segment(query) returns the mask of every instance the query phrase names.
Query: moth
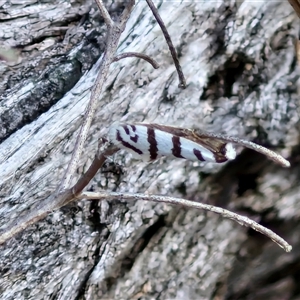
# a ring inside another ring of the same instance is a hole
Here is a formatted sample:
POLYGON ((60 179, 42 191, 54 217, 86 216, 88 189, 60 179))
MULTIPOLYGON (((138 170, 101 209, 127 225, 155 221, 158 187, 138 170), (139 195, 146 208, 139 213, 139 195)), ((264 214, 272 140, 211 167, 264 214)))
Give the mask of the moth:
POLYGON ((159 158, 163 156, 172 156, 178 158, 182 158, 194 161, 204 161, 218 163, 222 163, 236 158, 236 152, 233 144, 241 145, 261 153, 285 167, 289 167, 290 163, 280 155, 260 145, 241 139, 224 135, 177 127, 158 124, 137 123, 129 124, 122 124, 118 123, 112 125, 109 130, 108 135, 109 140, 115 145, 121 149, 127 150, 135 157, 147 161, 151 161, 159 158))

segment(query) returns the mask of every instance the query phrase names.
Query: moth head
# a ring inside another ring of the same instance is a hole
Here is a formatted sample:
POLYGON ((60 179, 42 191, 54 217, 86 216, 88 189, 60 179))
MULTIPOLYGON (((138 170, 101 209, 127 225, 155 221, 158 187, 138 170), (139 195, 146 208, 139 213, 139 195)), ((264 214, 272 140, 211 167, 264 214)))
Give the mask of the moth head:
POLYGON ((149 146, 146 134, 139 125, 132 124, 128 124, 114 123, 109 129, 108 133, 108 137, 111 143, 120 148, 126 150, 133 155, 133 157, 137 158, 141 160, 148 161, 150 160, 149 151, 148 152, 149 146))

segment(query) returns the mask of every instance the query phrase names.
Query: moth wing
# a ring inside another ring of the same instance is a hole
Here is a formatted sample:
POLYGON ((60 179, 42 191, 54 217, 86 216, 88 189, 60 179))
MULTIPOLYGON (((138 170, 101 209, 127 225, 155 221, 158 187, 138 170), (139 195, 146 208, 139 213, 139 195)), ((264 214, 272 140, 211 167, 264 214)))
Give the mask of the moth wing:
POLYGON ((231 142, 222 140, 219 138, 204 132, 197 132, 193 130, 177 127, 163 125, 157 124, 146 124, 153 128, 167 132, 173 135, 187 139, 192 141, 202 146, 207 149, 213 153, 217 162, 223 162, 234 159, 236 156, 236 152, 231 142))

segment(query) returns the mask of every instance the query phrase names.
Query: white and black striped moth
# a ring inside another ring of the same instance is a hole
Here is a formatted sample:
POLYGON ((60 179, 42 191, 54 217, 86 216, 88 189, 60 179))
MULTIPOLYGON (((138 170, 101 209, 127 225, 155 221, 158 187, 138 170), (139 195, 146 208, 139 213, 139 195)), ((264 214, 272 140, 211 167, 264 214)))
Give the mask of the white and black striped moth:
POLYGON ((218 134, 210 133, 158 124, 135 123, 133 124, 113 124, 109 130, 108 136, 111 142, 118 147, 126 150, 133 154, 134 157, 148 161, 154 160, 163 156, 173 156, 179 158, 183 158, 195 161, 203 161, 221 163, 232 160, 236 157, 236 152, 232 144, 236 144, 250 148, 265 155, 274 161, 285 167, 289 167, 290 163, 281 156, 266 148, 251 142, 234 137, 230 137, 218 134))

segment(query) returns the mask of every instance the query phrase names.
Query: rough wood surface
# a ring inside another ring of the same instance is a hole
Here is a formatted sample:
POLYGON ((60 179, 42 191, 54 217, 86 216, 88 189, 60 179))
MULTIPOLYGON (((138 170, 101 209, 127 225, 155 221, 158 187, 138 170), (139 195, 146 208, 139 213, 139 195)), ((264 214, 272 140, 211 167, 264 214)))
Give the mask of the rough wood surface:
MULTIPOLYGON (((86 146, 78 176, 87 168, 97 148, 98 138, 105 134, 109 125, 116 121, 145 121, 203 129, 249 139, 271 147, 290 160, 293 166, 287 170, 251 151, 242 151, 236 161, 220 166, 165 159, 149 164, 133 160, 124 151, 114 157, 90 185, 90 190, 101 189, 171 195, 228 207, 254 218, 280 234, 293 245, 294 250, 288 255, 267 239, 218 216, 163 204, 136 202, 110 202, 82 201, 55 212, 0 247, 0 299, 212 299, 218 297, 222 299, 288 299, 299 294, 299 218, 300 214, 298 157, 299 129, 298 95, 299 77, 294 45, 297 34, 297 16, 288 2, 254 1, 192 2, 155 2, 176 46, 188 85, 186 90, 179 90, 177 75, 162 34, 145 2, 141 1, 136 6, 120 42, 119 52, 134 51, 146 53, 159 61, 160 69, 155 70, 143 60, 125 59, 113 64, 86 146)), ((22 4, 1 3, 1 34, 7 45, 18 46, 23 60, 21 65, 7 67, 1 63, 0 139, 0 224, 3 229, 8 222, 29 210, 33 203, 48 196, 58 184, 71 153, 98 66, 95 62, 104 49, 105 27, 93 2, 61 2, 41 3, 27 1, 22 4)), ((111 14, 118 14, 118 5, 110 7, 111 14)))

